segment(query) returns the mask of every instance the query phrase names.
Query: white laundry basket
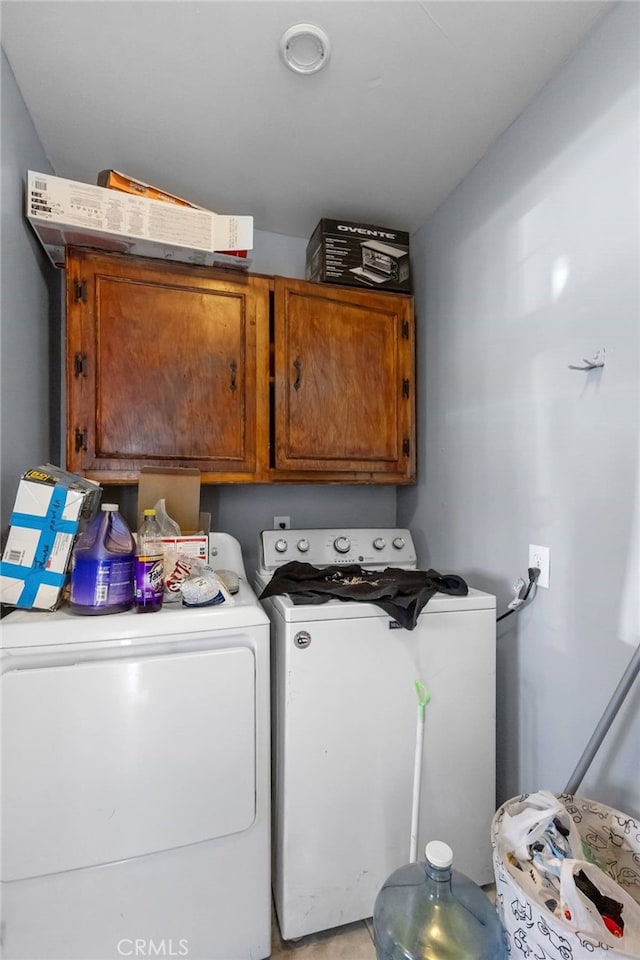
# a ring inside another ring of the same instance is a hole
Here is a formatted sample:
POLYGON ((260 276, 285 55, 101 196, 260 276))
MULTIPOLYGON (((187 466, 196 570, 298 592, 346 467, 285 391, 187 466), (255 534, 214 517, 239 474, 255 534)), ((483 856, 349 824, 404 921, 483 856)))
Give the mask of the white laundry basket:
POLYGON ((565 793, 558 796, 541 790, 538 794, 525 794, 508 801, 497 810, 492 823, 493 864, 496 883, 496 906, 507 935, 510 956, 518 959, 579 960, 638 960, 640 956, 640 822, 603 804, 565 793), (565 828, 573 857, 555 862, 561 864, 557 892, 542 881, 527 852, 527 840, 531 843, 554 818, 565 828), (609 930, 591 901, 576 886, 573 875, 581 869, 600 891, 621 905, 624 922, 623 937, 617 936, 609 930))

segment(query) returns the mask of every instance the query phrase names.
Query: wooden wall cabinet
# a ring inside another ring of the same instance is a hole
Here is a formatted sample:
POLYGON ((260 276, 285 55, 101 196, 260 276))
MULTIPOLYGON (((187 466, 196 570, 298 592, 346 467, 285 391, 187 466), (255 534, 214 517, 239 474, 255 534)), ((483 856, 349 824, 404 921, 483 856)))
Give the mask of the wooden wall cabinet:
POLYGON ((67 467, 104 483, 135 482, 142 466, 190 466, 219 481, 251 479, 266 472, 268 443, 269 327, 270 287, 267 279, 248 276, 226 278, 221 272, 71 249, 67 258, 67 467))
POLYGON ((275 277, 274 324, 275 392, 274 415, 274 467, 279 476, 283 471, 317 475, 358 473, 370 482, 409 482, 415 475, 414 398, 414 333, 412 299, 405 296, 378 293, 275 277))
POLYGON ((193 466, 201 471, 203 483, 334 482, 375 483, 411 483, 415 478, 415 355, 413 305, 411 297, 341 288, 317 283, 169 263, 71 248, 67 255, 67 468, 107 484, 136 482, 142 466, 193 466))

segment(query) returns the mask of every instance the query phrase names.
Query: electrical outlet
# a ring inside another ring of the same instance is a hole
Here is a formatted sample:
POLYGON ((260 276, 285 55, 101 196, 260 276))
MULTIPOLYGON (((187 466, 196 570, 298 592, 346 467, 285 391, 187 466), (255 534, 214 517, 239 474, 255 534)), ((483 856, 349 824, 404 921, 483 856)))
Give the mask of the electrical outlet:
POLYGON ((273 516, 273 529, 290 529, 290 516, 273 516))
POLYGON ((550 548, 543 546, 529 544, 529 560, 528 567, 534 567, 540 569, 540 574, 536 583, 536 586, 548 588, 550 580, 550 548))

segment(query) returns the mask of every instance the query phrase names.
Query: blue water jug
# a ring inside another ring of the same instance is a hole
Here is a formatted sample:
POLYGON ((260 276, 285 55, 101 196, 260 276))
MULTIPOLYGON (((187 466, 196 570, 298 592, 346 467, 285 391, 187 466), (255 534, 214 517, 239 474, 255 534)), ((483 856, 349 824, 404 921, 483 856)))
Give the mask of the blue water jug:
POLYGON ((426 848, 426 862, 407 864, 391 874, 382 887, 375 901, 373 920, 377 960, 507 960, 504 930, 494 906, 481 888, 465 875, 451 868, 453 853, 448 845, 440 841, 431 841, 426 848))
POLYGON ((103 504, 100 511, 79 537, 74 547, 72 557, 70 608, 74 613, 86 615, 98 615, 115 613, 130 610, 134 601, 134 588, 133 579, 135 544, 130 529, 119 512, 117 504, 103 504))

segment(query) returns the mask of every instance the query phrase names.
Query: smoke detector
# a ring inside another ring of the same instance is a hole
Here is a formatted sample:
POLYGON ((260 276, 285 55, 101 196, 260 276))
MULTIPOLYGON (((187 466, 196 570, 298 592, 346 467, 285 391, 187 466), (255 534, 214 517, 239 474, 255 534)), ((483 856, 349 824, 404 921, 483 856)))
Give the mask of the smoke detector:
POLYGON ((288 28, 282 36, 280 43, 280 51, 286 65, 294 72, 304 74, 309 74, 317 72, 324 67, 328 60, 330 52, 330 44, 327 34, 320 28, 312 24, 300 23, 288 28))

